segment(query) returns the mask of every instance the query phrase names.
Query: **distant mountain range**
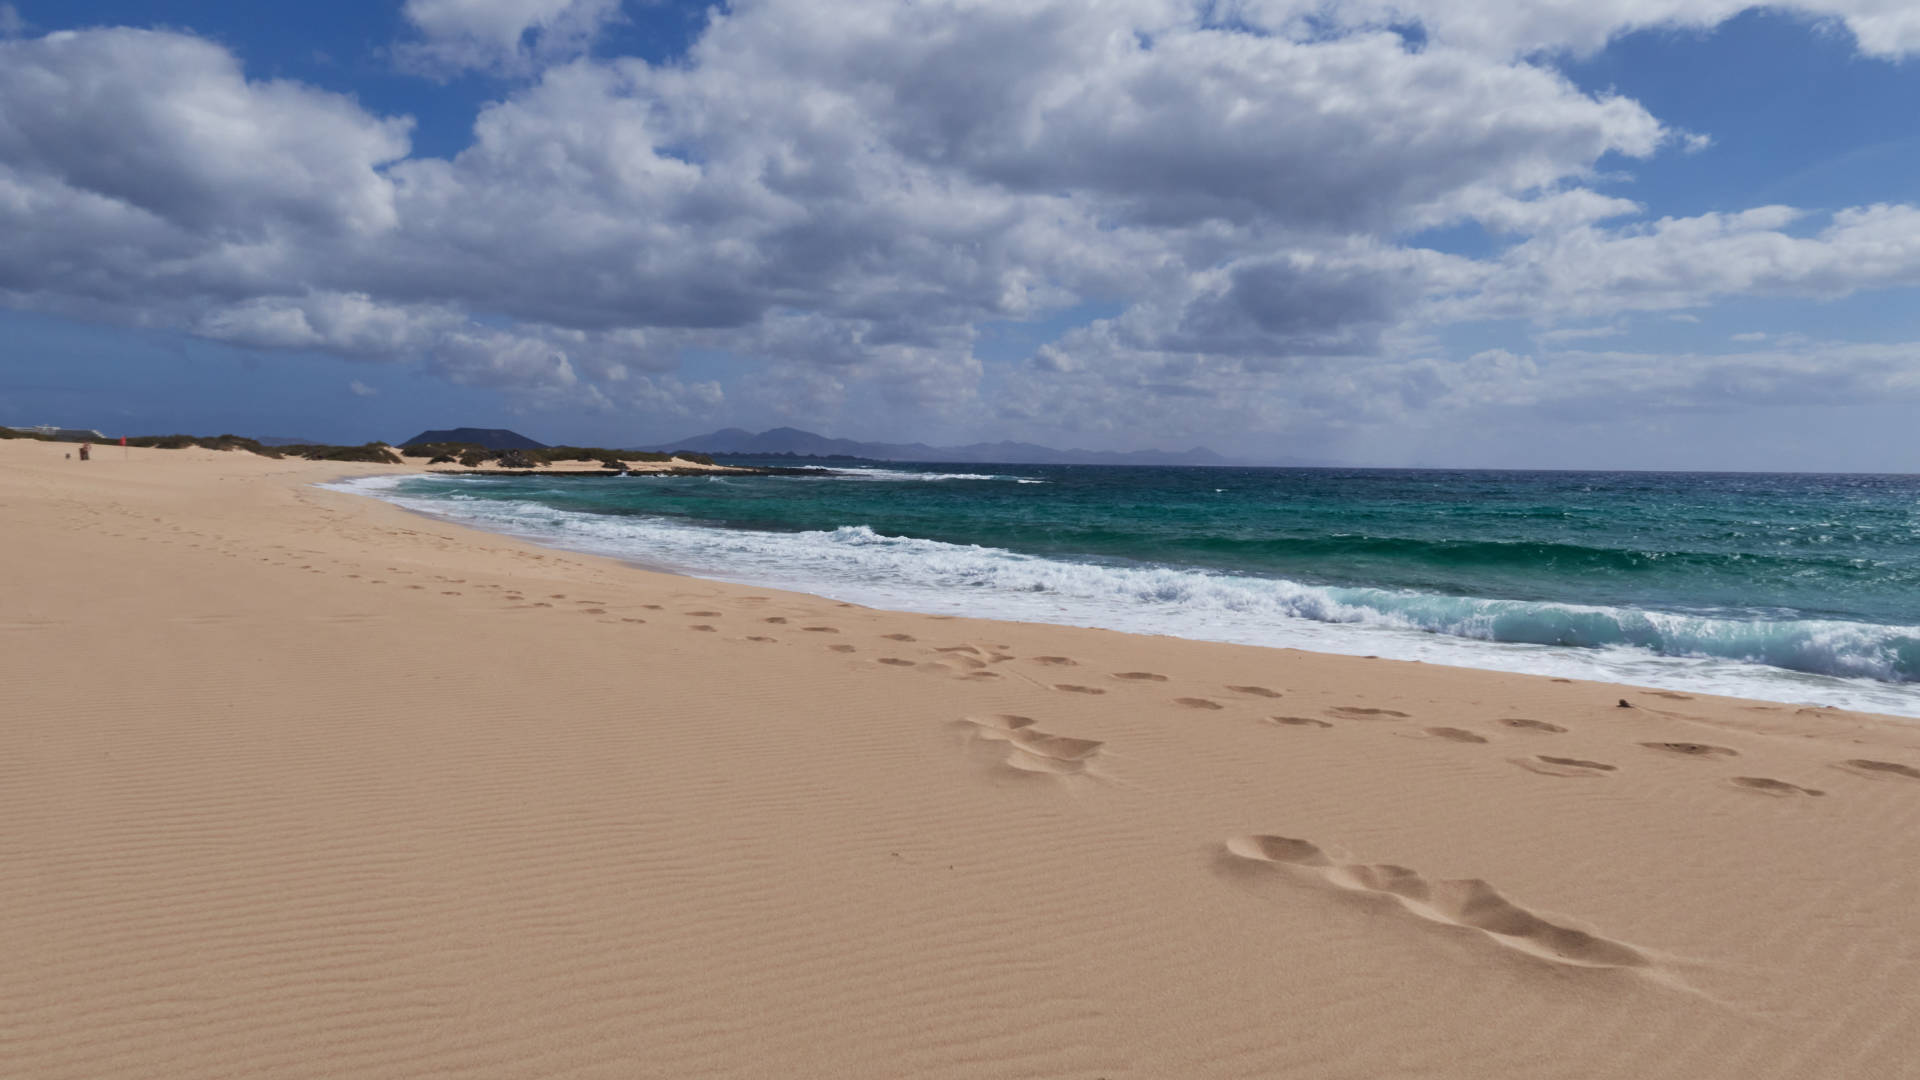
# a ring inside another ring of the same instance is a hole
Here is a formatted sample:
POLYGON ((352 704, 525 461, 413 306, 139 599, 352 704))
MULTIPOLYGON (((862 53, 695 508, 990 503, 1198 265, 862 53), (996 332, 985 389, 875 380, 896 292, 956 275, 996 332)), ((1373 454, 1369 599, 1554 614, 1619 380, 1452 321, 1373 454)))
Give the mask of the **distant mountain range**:
POLYGON ((634 448, 653 451, 685 450, 720 455, 846 457, 885 461, 1024 464, 1196 465, 1224 465, 1239 464, 1200 446, 1183 452, 1151 450, 1120 452, 1075 449, 1059 450, 1034 444, 1008 441, 941 447, 920 443, 896 444, 832 438, 784 426, 758 433, 732 428, 652 446, 634 448))
POLYGON ((546 449, 546 445, 507 429, 462 428, 428 430, 398 445, 403 446, 437 443, 470 443, 494 450, 527 449, 546 449))

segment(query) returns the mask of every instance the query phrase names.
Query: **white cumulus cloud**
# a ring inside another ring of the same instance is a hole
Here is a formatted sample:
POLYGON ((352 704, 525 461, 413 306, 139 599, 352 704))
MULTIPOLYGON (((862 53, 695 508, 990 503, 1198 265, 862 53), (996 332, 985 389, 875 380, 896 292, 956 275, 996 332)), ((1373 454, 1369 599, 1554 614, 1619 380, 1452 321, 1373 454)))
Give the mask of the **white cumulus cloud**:
POLYGON ((420 40, 402 44, 396 53, 404 63, 432 72, 448 73, 473 68, 513 75, 526 74, 544 63, 575 56, 585 51, 602 27, 619 14, 620 0, 406 0, 401 13, 421 35, 420 40))
MULTIPOLYGON (((1920 208, 1888 203, 1817 215, 1781 206, 1648 219, 1644 204, 1600 191, 1604 170, 1703 145, 1626 96, 1583 92, 1542 57, 1594 49, 1636 27, 1709 27, 1747 7, 1728 0, 1550 0, 1505 8, 1458 0, 1383 2, 891 0, 743 0, 716 10, 686 56, 670 64, 593 57, 591 43, 620 12, 616 0, 408 0, 402 59, 442 74, 471 69, 512 77, 475 119, 470 146, 447 159, 411 155, 411 121, 309 85, 249 77, 230 47, 183 32, 103 28, 0 41, 0 304, 187 332, 258 349, 320 349, 573 406, 703 417, 758 395, 764 406, 1055 421, 1085 430, 1191 432, 1379 424, 1421 409, 1481 407, 1566 381, 1559 346, 1613 331, 1627 311, 1691 313, 1730 296, 1828 296, 1920 284, 1920 208), (1002 400, 983 401, 982 327, 1051 317, 1084 303, 1107 310, 1038 348, 1002 400), (1536 355, 1440 343, 1449 326, 1512 318, 1537 324, 1536 355), (1422 229, 1477 224, 1493 245, 1473 258, 1413 246, 1422 229), (708 352, 749 359, 759 377, 730 391, 681 359, 708 352)), ((1920 48, 1920 15, 1892 2, 1809 0, 1789 8, 1849 28, 1863 54, 1892 57, 1920 48)), ((1747 366, 1817 363, 1796 351, 1747 366)))

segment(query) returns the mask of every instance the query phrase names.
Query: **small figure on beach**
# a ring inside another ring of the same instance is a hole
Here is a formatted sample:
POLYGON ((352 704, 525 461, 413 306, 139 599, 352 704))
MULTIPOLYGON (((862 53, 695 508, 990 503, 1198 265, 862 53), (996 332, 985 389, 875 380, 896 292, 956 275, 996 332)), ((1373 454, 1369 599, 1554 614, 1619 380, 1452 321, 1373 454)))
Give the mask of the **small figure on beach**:
POLYGON ((86 461, 90 460, 91 442, 83 442, 79 449, 79 456, 81 461, 86 461))

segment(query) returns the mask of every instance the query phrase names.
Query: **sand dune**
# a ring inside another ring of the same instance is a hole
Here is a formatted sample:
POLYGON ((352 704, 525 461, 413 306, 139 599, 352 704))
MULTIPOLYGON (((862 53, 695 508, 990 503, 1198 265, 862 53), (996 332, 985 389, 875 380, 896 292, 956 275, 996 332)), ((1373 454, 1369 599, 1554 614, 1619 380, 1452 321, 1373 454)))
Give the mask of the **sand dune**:
POLYGON ((199 450, 107 452, 82 467, 48 443, 0 443, 0 956, 0 1075, 38 1078, 261 1077, 1905 1077, 1920 1048, 1920 727, 1898 719, 1603 685, 1072 629, 879 612, 812 597, 666 576, 469 531, 311 485, 339 468, 199 450))

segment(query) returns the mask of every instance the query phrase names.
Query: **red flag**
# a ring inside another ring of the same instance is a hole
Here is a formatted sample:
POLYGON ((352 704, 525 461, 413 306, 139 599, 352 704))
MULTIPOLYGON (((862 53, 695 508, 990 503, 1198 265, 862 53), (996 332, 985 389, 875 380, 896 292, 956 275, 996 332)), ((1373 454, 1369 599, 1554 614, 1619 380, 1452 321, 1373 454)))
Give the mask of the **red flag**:
POLYGON ((123 435, 120 439, 120 444, 123 448, 128 446, 128 441, 127 437, 123 435))

